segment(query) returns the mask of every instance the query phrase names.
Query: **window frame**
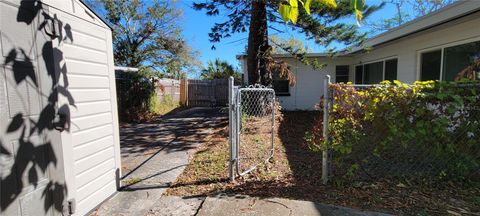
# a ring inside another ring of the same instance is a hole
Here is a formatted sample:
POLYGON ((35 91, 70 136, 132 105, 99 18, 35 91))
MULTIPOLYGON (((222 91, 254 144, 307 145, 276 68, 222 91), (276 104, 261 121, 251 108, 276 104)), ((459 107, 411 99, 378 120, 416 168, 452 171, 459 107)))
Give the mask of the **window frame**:
POLYGON ((390 56, 384 58, 362 62, 359 63, 354 65, 354 69, 353 78, 354 82, 356 81, 356 68, 357 66, 361 66, 362 68, 362 81, 361 83, 353 83, 356 84, 362 84, 362 86, 365 82, 365 65, 375 63, 382 62, 382 80, 385 80, 385 77, 386 61, 397 59, 397 79, 398 77, 398 56, 390 56))
POLYGON ((424 49, 420 49, 415 52, 417 53, 416 60, 416 80, 421 80, 421 57, 423 53, 425 53, 437 50, 441 50, 440 77, 439 81, 443 81, 444 60, 444 50, 447 48, 470 43, 479 42, 480 42, 480 37, 474 37, 466 39, 465 39, 439 45, 430 47, 424 49))
POLYGON ((274 89, 275 95, 278 96, 291 96, 291 90, 290 86, 291 87, 288 79, 275 79, 272 81, 272 89, 274 89), (287 82, 287 84, 288 92, 277 92, 274 87, 273 85, 273 81, 274 82, 277 81, 287 82))
POLYGON ((420 80, 419 81, 422 79, 422 56, 423 54, 438 51, 440 51, 440 71, 439 76, 440 80, 442 80, 443 70, 443 62, 444 48, 434 48, 426 50, 425 50, 420 53, 419 54, 417 59, 418 63, 417 69, 418 67, 418 72, 416 80, 420 80))
POLYGON ((357 67, 360 67, 362 70, 361 74, 362 78, 361 76, 361 82, 359 83, 363 83, 363 65, 359 64, 355 65, 354 66, 353 81, 354 84, 357 84, 357 67))
POLYGON ((386 80, 386 70, 387 62, 390 61, 395 60, 396 64, 396 66, 395 79, 393 80, 398 80, 398 58, 388 58, 390 59, 385 59, 383 62, 383 68, 384 66, 383 75, 383 80, 386 80))
POLYGON ((341 77, 345 77, 347 78, 347 82, 345 82, 345 84, 349 82, 350 82, 350 65, 346 64, 338 64, 340 65, 335 65, 335 75, 334 73, 335 79, 335 83, 340 83, 337 80, 337 67, 347 67, 348 71, 347 75, 340 75, 341 77))

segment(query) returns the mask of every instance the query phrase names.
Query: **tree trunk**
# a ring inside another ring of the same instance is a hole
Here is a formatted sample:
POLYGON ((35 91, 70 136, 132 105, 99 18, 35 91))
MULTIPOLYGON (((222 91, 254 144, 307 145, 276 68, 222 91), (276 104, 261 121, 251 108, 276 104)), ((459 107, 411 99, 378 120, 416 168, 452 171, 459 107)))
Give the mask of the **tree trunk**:
POLYGON ((267 86, 271 85, 271 74, 266 69, 266 58, 268 47, 268 40, 267 17, 266 5, 265 0, 252 0, 251 20, 250 21, 248 42, 247 57, 248 78, 249 84, 261 84, 267 86))

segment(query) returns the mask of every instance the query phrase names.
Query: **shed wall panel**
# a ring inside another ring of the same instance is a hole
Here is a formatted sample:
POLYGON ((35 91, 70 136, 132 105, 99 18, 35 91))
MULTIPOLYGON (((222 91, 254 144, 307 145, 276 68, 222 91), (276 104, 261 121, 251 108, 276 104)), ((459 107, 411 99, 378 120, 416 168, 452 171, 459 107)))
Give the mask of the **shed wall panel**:
MULTIPOLYGON (((99 189, 97 185, 98 185, 102 186, 100 188, 114 181, 115 175, 111 175, 110 172, 106 171, 108 172, 104 172, 104 174, 94 179, 90 182, 82 186, 78 187, 77 196, 78 202, 80 203, 85 199, 87 198, 99 189)), ((113 163, 111 163, 112 167, 112 171, 113 169, 113 163)))
POLYGON ((116 190, 116 186, 115 182, 111 181, 106 185, 102 186, 87 197, 77 203, 78 213, 77 211, 76 215, 83 215, 87 214, 90 210, 94 209, 96 206, 100 204, 99 201, 102 201, 107 199, 112 195, 108 195, 112 193, 110 192, 116 190))
POLYGON ((102 101, 109 100, 110 98, 110 90, 108 89, 70 89, 70 93, 77 103, 85 102, 102 101), (96 95, 93 98, 92 95, 96 95))
MULTIPOLYGON (((70 130, 62 136, 64 146, 71 148, 71 154, 66 156, 71 158, 71 164, 68 168, 73 170, 72 176, 68 176, 69 180, 69 199, 76 199, 76 215, 85 215, 102 202, 116 192, 118 183, 119 158, 118 129, 115 92, 113 63, 112 59, 111 32, 97 17, 77 0, 70 1, 72 3, 59 4, 57 9, 50 12, 55 13, 64 26, 68 26, 67 30, 63 29, 61 43, 55 44, 61 51, 62 62, 66 65, 58 69, 67 77, 61 81, 65 82, 71 98, 63 100, 70 102, 70 130)), ((47 3, 56 4, 57 1, 46 0, 47 3)))
POLYGON ((76 123, 70 127, 72 132, 73 133, 81 131, 82 131, 104 125, 113 123, 112 122, 112 118, 110 113, 108 111, 104 113, 94 115, 90 115, 82 117, 72 119, 72 121, 76 123))
POLYGON ((103 63, 97 63, 87 62, 82 60, 66 59, 65 61, 67 62, 69 74, 74 74, 95 75, 103 75, 107 76, 109 71, 107 65, 103 63))
POLYGON ((110 171, 114 168, 115 164, 113 159, 109 159, 102 163, 94 169, 88 170, 88 171, 76 176, 76 182, 79 188, 80 188, 97 178, 99 176, 93 175, 91 174, 97 172, 101 173, 105 173, 110 171))
POLYGON ((84 129, 81 131, 72 134, 72 145, 75 147, 79 145, 83 145, 87 144, 96 140, 110 135, 113 131, 111 123, 106 125, 102 125, 97 127, 93 127, 88 129, 84 129))
MULTIPOLYGON (((77 88, 88 89, 109 88, 109 78, 106 76, 93 76, 89 75, 71 74, 69 77, 70 88, 74 89, 77 88)), ((106 100, 104 101, 108 101, 110 100, 106 100)))
MULTIPOLYGON (((79 175, 91 169, 93 169, 105 161, 109 160, 113 156, 113 152, 111 148, 110 147, 105 149, 87 156, 76 161, 75 162, 75 171, 76 175, 79 175)), ((104 174, 103 172, 99 175, 96 173, 93 175, 98 177, 104 174)))
POLYGON ((92 115, 106 112, 112 110, 108 101, 96 101, 94 102, 86 102, 76 103, 76 107, 72 111, 71 109, 71 114, 72 118, 89 115, 92 115))

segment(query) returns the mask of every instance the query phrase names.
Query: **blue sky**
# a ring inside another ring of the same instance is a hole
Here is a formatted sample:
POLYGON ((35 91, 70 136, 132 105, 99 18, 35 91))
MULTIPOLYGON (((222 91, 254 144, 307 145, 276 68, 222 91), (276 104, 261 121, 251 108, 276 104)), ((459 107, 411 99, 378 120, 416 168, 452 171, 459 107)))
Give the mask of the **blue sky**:
MULTIPOLYGON (((193 0, 178 0, 175 6, 184 10, 184 16, 180 22, 182 25, 184 38, 193 49, 200 51, 200 59, 206 66, 206 62, 219 58, 223 60, 226 60, 232 64, 239 65, 239 64, 235 56, 240 53, 244 52, 247 42, 248 33, 236 34, 229 38, 224 39, 219 43, 215 44, 216 50, 211 49, 212 44, 209 40, 208 33, 215 22, 221 22, 225 20, 221 15, 216 17, 207 16, 204 11, 195 11, 191 7, 193 0)), ((315 44, 313 41, 308 41, 300 34, 293 32, 284 26, 276 26, 287 32, 277 36, 288 38, 293 37, 301 39, 308 48, 318 52, 325 50, 325 48, 315 44)), ((394 8, 387 5, 387 6, 371 15, 369 19, 374 20, 388 18, 394 12, 394 8)), ((379 4, 381 0, 367 0, 367 4, 379 4)), ((345 21, 355 23, 355 21, 353 17, 345 21)), ((363 25, 360 30, 365 31, 369 30, 363 25)), ((342 48, 337 44, 332 44, 338 48, 342 48)))

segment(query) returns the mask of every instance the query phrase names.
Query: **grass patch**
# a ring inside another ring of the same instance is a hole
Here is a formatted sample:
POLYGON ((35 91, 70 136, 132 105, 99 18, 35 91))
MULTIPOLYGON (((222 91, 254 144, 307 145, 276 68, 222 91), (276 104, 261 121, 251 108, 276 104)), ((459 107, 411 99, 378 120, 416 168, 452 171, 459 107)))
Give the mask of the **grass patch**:
POLYGON ((151 99, 150 102, 150 106, 151 112, 152 112, 159 115, 164 115, 181 106, 179 103, 174 101, 171 95, 164 95, 162 99, 160 100, 159 100, 156 92, 155 94, 153 94, 151 99))
MULTIPOLYGON (((384 180, 376 182, 350 182, 346 181, 338 182, 334 181, 328 185, 321 185, 321 155, 311 150, 304 140, 305 132, 311 130, 316 118, 321 116, 316 112, 286 112, 282 121, 276 130, 276 136, 274 144, 274 157, 267 163, 260 166, 250 174, 233 182, 228 182, 228 160, 229 156, 228 131, 226 127, 215 129, 191 159, 184 172, 166 193, 170 195, 185 196, 204 196, 215 195, 222 192, 248 195, 262 197, 278 197, 319 202, 366 210, 387 212, 402 215, 444 215, 453 212, 464 214, 480 211, 478 200, 480 189, 477 185, 460 185, 456 184, 436 185, 426 185, 416 182, 409 182, 403 179, 391 180, 384 180)), ((260 139, 261 142, 265 137, 261 136, 251 136, 252 140, 260 139)))
POLYGON ((127 186, 129 185, 133 185, 142 181, 142 179, 137 177, 132 177, 134 178, 130 178, 123 180, 122 181, 123 185, 127 186))

